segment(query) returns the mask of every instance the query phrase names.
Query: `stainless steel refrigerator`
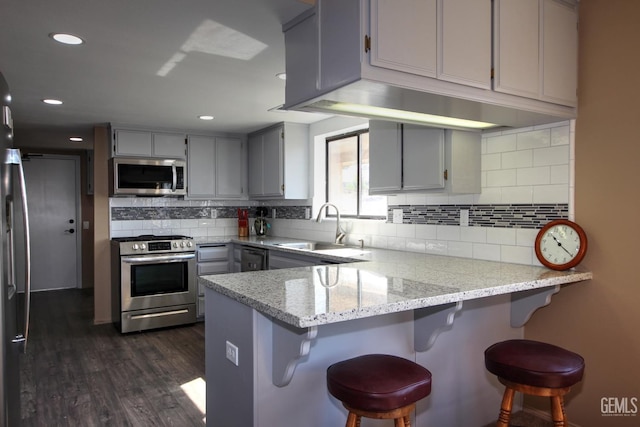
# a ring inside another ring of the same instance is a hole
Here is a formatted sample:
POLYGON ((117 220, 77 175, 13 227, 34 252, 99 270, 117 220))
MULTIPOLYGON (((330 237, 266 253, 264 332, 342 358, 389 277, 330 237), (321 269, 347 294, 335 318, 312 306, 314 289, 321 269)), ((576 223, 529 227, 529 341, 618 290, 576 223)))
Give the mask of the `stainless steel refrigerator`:
POLYGON ((12 427, 19 426, 21 421, 20 406, 20 387, 19 372, 20 354, 26 352, 28 335, 30 295, 30 251, 28 217, 26 191, 20 151, 12 148, 13 130, 10 106, 11 99, 7 83, 0 71, 0 102, 2 109, 2 120, 0 124, 0 205, 0 231, 2 242, 0 246, 0 279, 2 291, 0 302, 0 330, 1 334, 0 369, 0 427, 12 427))

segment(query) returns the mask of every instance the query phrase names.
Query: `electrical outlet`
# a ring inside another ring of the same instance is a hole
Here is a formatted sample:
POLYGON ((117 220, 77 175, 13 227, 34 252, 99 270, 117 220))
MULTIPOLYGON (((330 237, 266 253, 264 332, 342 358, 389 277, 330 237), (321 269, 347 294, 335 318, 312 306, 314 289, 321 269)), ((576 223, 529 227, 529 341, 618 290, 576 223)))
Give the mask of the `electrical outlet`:
POLYGON ((217 217, 217 209, 213 208, 211 210, 211 217, 212 219, 216 219, 217 217))
POLYGON ((272 208, 272 218, 275 219, 276 217, 276 208, 272 208))
POLYGON ((305 210, 305 219, 310 219, 311 214, 310 213, 310 208, 306 207, 305 210))
POLYGON ((393 221, 391 221, 395 224, 402 224, 403 222, 403 210, 401 209, 393 209, 393 221))
POLYGON ((232 343, 228 341, 226 341, 226 358, 230 361, 235 365, 238 366, 238 347, 232 343))
POLYGON ((469 226, 469 210, 467 209, 461 209, 460 212, 460 226, 464 226, 465 227, 469 226))

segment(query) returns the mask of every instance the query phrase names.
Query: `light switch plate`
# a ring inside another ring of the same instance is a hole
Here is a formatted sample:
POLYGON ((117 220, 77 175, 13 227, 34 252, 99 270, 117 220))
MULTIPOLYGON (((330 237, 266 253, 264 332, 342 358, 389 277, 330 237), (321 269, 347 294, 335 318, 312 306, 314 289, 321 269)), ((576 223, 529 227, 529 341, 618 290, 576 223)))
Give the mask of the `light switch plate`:
POLYGON ((238 347, 232 343, 228 341, 226 341, 226 358, 230 361, 235 365, 238 366, 238 347))
POLYGON ((461 209, 460 212, 460 226, 469 226, 469 210, 467 209, 461 209))
POLYGON ((402 224, 403 222, 403 210, 401 209, 393 209, 393 223, 396 224, 402 224))

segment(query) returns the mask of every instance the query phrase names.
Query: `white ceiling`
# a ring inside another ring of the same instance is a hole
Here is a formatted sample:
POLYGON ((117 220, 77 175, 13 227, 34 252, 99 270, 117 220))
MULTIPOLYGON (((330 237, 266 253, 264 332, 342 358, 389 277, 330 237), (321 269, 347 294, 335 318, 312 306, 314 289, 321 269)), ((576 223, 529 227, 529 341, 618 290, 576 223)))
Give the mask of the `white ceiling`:
POLYGON ((77 148, 92 145, 93 125, 111 123, 126 124, 150 128, 213 132, 249 132, 280 121, 312 122, 321 118, 309 113, 280 113, 266 111, 284 103, 284 82, 276 78, 276 74, 284 71, 284 39, 280 26, 309 7, 307 0, 0 0, 0 68, 11 89, 16 144, 24 146, 77 148), (68 32, 82 37, 87 43, 79 46, 60 45, 47 36, 54 32, 68 32), (60 106, 50 106, 40 102, 44 98, 58 98, 65 103, 60 106), (68 136, 82 135, 86 142, 79 145, 68 143, 68 136), (215 120, 207 122, 197 119, 200 114, 215 115, 215 120), (222 33, 217 28, 232 34, 220 43, 222 33), (237 56, 243 54, 252 59, 238 59, 223 55, 237 56), (222 50, 222 44, 231 45, 230 53, 222 50), (247 48, 241 52, 237 46, 239 42, 247 48), (255 45, 245 44, 252 39, 255 45))

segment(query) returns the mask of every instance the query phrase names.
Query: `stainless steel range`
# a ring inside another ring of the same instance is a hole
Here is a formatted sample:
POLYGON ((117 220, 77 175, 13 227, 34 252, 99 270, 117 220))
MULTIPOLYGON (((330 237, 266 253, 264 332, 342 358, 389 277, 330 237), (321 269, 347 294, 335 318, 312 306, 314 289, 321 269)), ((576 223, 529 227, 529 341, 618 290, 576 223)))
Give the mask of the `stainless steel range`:
POLYGON ((184 236, 165 236, 143 235, 142 236, 111 239, 112 281, 112 317, 117 328, 122 333, 193 323, 196 321, 196 307, 197 293, 195 253, 196 248, 192 238, 184 236))

